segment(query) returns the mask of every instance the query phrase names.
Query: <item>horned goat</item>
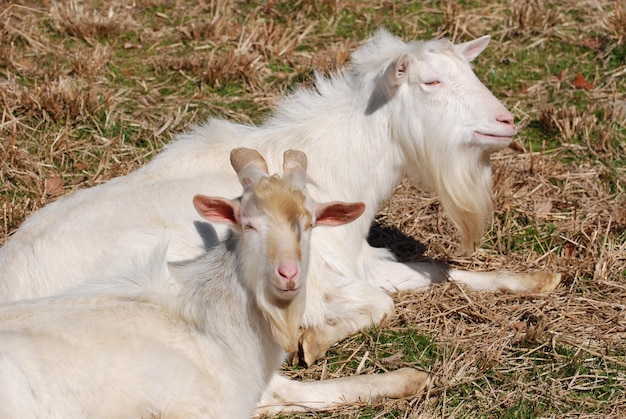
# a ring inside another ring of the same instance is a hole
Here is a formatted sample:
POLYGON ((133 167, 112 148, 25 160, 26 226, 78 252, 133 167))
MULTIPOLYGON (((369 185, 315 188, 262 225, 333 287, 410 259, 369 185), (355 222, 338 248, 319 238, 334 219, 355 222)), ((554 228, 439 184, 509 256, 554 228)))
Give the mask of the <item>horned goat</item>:
MULTIPOLYGON (((365 204, 335 202, 317 205, 304 195, 306 155, 292 150, 285 152, 283 178, 268 175, 264 158, 254 150, 240 148, 232 151, 231 160, 244 188, 243 196, 236 200, 196 195, 193 204, 201 215, 212 222, 230 224, 231 232, 227 239, 196 260, 167 267, 164 251, 154 253, 147 264, 150 275, 140 278, 132 276, 112 278, 64 292, 57 296, 7 304, 0 308, 0 418, 44 417, 49 418, 209 417, 214 418, 250 418, 264 388, 284 359, 284 351, 297 351, 300 321, 304 310, 310 234, 313 227, 320 225, 341 225, 352 221, 362 214, 365 204)), ((398 392, 407 396, 407 386, 416 391, 426 383, 427 374, 408 369, 395 372, 388 389, 365 387, 358 397, 398 392)), ((366 376, 342 384, 348 396, 358 390, 358 381, 368 381, 366 376)), ((388 378, 374 377, 375 385, 388 378)), ((314 400, 318 395, 314 392, 306 396, 314 400)), ((331 382, 332 390, 341 389, 331 382)), ((328 389, 320 395, 327 397, 328 389)))
POLYGON ((190 203, 194 193, 203 189, 216 196, 235 196, 242 187, 224 162, 233 147, 254 147, 265 156, 271 172, 279 169, 282 150, 293 148, 304 151, 310 159, 308 192, 320 203, 329 198, 366 203, 365 214, 353 223, 337 228, 316 230, 312 236, 309 288, 299 351, 308 365, 321 356, 334 343, 360 329, 392 316, 394 308, 390 293, 448 280, 458 281, 476 289, 502 289, 537 292, 552 290, 559 282, 561 275, 552 273, 470 272, 430 263, 398 263, 388 250, 370 246, 366 239, 376 211, 405 176, 436 192, 445 211, 459 229, 462 245, 469 250, 481 236, 492 213, 490 154, 507 146, 516 132, 513 116, 476 77, 469 63, 487 47, 489 36, 458 44, 445 40, 404 42, 382 29, 353 53, 350 68, 328 78, 317 75, 314 89, 301 89, 281 102, 275 115, 257 128, 215 119, 180 136, 147 165, 135 172, 87 190, 81 190, 44 207, 26 221, 0 250, 0 298, 5 301, 49 294, 88 280, 94 272, 129 271, 136 257, 166 241, 168 261, 184 261, 198 257, 225 235, 226 229, 199 216, 190 203))

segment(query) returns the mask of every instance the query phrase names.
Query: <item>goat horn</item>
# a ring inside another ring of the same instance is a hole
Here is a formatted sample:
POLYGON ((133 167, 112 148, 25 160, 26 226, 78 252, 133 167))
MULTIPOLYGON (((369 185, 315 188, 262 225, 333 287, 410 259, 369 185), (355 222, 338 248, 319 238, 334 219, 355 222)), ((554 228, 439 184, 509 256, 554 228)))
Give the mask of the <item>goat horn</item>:
POLYGON ((231 151, 230 158, 231 164, 237 173, 249 168, 255 168, 262 171, 267 175, 268 171, 266 162, 262 155, 258 151, 247 148, 236 148, 231 151))
POLYGON ((290 179, 291 183, 300 188, 304 188, 306 181, 307 157, 305 153, 297 150, 288 150, 284 152, 283 161, 283 177, 290 179))
POLYGON ((247 148, 236 148, 231 151, 230 158, 231 164, 238 175, 241 183, 245 188, 251 184, 255 180, 264 175, 268 175, 268 169, 266 161, 258 151, 247 148))

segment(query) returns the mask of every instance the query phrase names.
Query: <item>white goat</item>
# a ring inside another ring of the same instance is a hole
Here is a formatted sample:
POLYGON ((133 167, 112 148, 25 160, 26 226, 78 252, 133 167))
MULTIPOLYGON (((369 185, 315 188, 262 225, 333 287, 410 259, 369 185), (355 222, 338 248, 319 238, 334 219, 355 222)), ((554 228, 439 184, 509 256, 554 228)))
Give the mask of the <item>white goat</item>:
POLYGON ((306 329, 299 342, 304 359, 309 364, 323 354, 332 343, 393 314, 393 301, 387 292, 424 286, 450 278, 477 289, 503 289, 538 292, 553 289, 561 279, 558 273, 517 274, 505 272, 467 272, 427 263, 399 264, 387 250, 369 247, 366 238, 377 209, 406 175, 437 191, 445 210, 460 230, 464 247, 469 249, 482 233, 492 212, 490 154, 507 146, 516 131, 512 116, 477 78, 469 64, 488 44, 489 36, 456 45, 444 39, 405 43, 382 29, 353 54, 351 68, 329 79, 317 76, 315 89, 298 91, 282 102, 275 116, 259 127, 248 127, 216 119, 181 136, 142 169, 93 188, 80 191, 43 208, 26 221, 0 250, 0 299, 9 300, 45 295, 90 279, 94 272, 130 271, 133 259, 166 241, 168 261, 181 261, 196 258, 226 233, 223 227, 205 222, 189 203, 194 193, 201 189, 218 196, 235 196, 241 187, 224 162, 233 147, 254 147, 264 155, 272 172, 279 168, 282 150, 293 148, 303 150, 311 160, 308 189, 313 199, 323 202, 330 196, 346 201, 362 201, 367 205, 364 217, 341 228, 316 230, 312 238, 307 303, 302 325, 306 329))
MULTIPOLYGON (((284 352, 297 350, 300 321, 304 311, 306 274, 311 230, 316 225, 340 225, 350 222, 363 213, 363 203, 313 203, 304 195, 306 156, 299 151, 285 152, 283 179, 268 176, 265 160, 251 149, 236 149, 230 157, 244 188, 243 196, 235 200, 198 195, 194 197, 194 206, 202 216, 213 222, 231 224, 232 235, 197 260, 168 267, 164 252, 156 252, 147 263, 149 276, 118 278, 66 291, 57 296, 7 304, 0 308, 0 418, 124 418, 173 417, 250 418, 263 390, 283 360, 284 352)), ((372 395, 410 395, 428 382, 427 374, 406 368, 397 372, 391 377, 355 377, 347 381, 316 383, 322 391, 308 394, 311 400, 328 397, 329 390, 341 390, 340 394, 366 398, 372 395), (385 380, 387 387, 371 389, 385 380)), ((325 401, 338 400, 337 393, 325 401)))

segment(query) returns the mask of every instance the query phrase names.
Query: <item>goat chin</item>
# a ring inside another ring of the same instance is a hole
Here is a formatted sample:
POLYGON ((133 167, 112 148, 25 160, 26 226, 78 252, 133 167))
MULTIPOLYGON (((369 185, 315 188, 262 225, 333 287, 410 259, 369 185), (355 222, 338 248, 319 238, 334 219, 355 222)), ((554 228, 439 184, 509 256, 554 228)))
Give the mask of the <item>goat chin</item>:
POLYGON ((268 323, 273 337, 287 353, 297 352, 298 346, 298 340, 300 332, 300 326, 305 309, 306 297, 305 289, 302 289, 289 301, 278 299, 270 292, 260 293, 261 297, 257 297, 257 303, 261 312, 268 323))

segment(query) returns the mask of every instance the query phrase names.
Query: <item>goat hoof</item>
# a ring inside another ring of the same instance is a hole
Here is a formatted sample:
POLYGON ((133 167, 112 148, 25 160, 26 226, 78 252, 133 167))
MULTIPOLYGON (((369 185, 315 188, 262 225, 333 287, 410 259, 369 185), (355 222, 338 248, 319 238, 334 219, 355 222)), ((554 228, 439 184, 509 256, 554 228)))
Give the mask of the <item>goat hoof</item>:
POLYGON ((298 358, 299 364, 305 367, 309 367, 318 359, 325 355, 327 348, 323 348, 317 342, 314 329, 310 328, 305 330, 299 337, 298 346, 298 358))
POLYGON ((411 368, 403 368, 394 372, 395 374, 402 375, 404 379, 397 381, 405 383, 404 387, 396 396, 397 398, 410 397, 420 394, 425 390, 434 384, 435 380, 431 374, 411 368))
POLYGON ((300 364, 300 349, 299 347, 297 352, 295 352, 287 354, 286 361, 289 365, 294 366, 296 366, 300 364))
POLYGON ((546 293, 551 291, 555 289, 561 281, 562 273, 557 273, 535 272, 531 277, 536 284, 532 291, 532 292, 537 293, 546 293))

